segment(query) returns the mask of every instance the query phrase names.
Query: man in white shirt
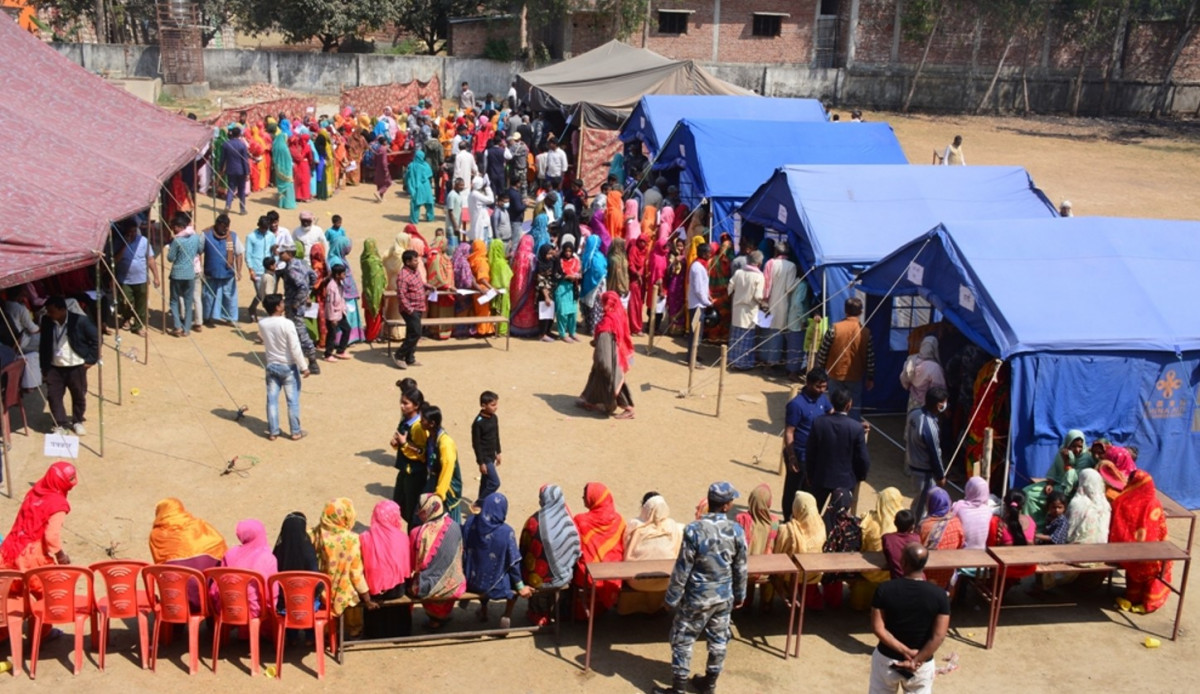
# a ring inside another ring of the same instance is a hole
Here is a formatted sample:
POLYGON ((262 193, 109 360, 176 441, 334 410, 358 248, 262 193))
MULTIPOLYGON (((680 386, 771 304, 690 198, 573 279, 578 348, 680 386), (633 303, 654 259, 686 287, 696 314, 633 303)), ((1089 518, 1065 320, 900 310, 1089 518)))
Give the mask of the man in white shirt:
POLYGON ((770 313, 771 323, 760 351, 760 360, 769 366, 782 365, 785 360, 785 347, 786 341, 784 332, 790 328, 788 324, 791 295, 797 288, 798 271, 796 265, 788 257, 788 247, 786 241, 780 241, 775 244, 775 257, 768 261, 765 272, 767 309, 770 313))
POLYGON ((268 317, 259 320, 258 325, 265 352, 267 393, 268 440, 275 441, 280 433, 278 400, 281 389, 287 402, 291 440, 299 440, 307 434, 300 426, 300 378, 309 376, 309 366, 301 347, 294 323, 284 315, 284 300, 281 294, 270 294, 262 301, 268 317))
POLYGON ((545 177, 549 182, 557 184, 561 182, 563 176, 567 170, 569 163, 565 152, 559 146, 558 141, 552 139, 549 144, 549 148, 545 164, 545 177))
POLYGON ((467 131, 465 127, 460 126, 451 141, 451 158, 455 158, 462 149, 466 138, 465 137, 467 131))
POLYGON ((465 81, 461 83, 459 102, 461 108, 467 110, 475 110, 477 106, 474 93, 470 90, 468 82, 465 81))
POLYGON ((47 300, 39 331, 40 335, 39 352, 44 381, 47 387, 47 399, 54 422, 53 434, 66 434, 69 430, 79 437, 87 434, 84 425, 87 390, 87 372, 99 359, 99 336, 96 328, 87 315, 68 311, 66 301, 60 296, 52 296, 47 300), (73 412, 68 418, 64 406, 64 394, 70 391, 73 412))
POLYGON ((462 179, 466 185, 470 185, 479 172, 475 158, 469 148, 464 147, 454 156, 454 168, 453 177, 456 179, 462 179))
POLYGON ((299 241, 304 245, 304 256, 306 259, 311 257, 311 252, 314 246, 323 242, 324 238, 323 230, 318 226, 314 224, 314 216, 312 212, 308 211, 303 211, 299 213, 300 226, 295 232, 299 241))
MULTIPOLYGON (((687 303, 689 311, 687 331, 693 330, 698 317, 702 315, 704 309, 712 305, 709 284, 708 262, 712 252, 711 245, 707 243, 702 243, 697 248, 697 258, 689 268, 687 303)), ((689 337, 689 351, 687 362, 691 363, 696 356, 692 346, 698 344, 689 337)), ((703 322, 701 318, 700 324, 703 331, 703 322)), ((703 368, 698 363, 697 368, 703 368)))
POLYGON ((754 250, 747 255, 745 264, 733 274, 730 284, 730 292, 732 311, 729 354, 729 369, 734 370, 749 370, 755 367, 755 353, 754 348, 757 311, 763 304, 765 279, 760 267, 762 263, 762 251, 754 250))
POLYGON ((482 176, 476 176, 472 184, 472 191, 468 198, 470 217, 470 234, 469 239, 473 241, 478 240, 488 241, 492 234, 490 206, 496 201, 489 187, 488 180, 482 176))
POLYGON ((280 218, 277 211, 271 210, 266 214, 270 223, 270 231, 275 240, 275 244, 272 250, 273 254, 278 258, 280 252, 280 248, 290 247, 294 249, 295 244, 295 240, 290 230, 280 225, 280 218))

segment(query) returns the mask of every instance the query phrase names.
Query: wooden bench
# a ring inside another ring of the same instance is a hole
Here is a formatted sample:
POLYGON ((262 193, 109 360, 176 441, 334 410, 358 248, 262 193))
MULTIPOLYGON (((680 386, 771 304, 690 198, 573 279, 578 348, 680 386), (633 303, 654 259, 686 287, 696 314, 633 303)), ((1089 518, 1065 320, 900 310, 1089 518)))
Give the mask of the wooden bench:
MULTIPOLYGON (((889 570, 883 552, 848 552, 844 553, 806 553, 793 556, 802 573, 802 580, 807 583, 808 574, 823 573, 860 573, 868 571, 889 570)), ((992 575, 990 594, 984 596, 993 607, 997 602, 998 584, 998 562, 985 550, 960 549, 956 550, 934 550, 930 552, 925 571, 956 570, 969 568, 989 570, 992 575)), ((800 641, 805 611, 805 593, 801 593, 795 628, 796 637, 794 657, 799 657, 800 641)), ((994 625, 989 618, 989 626, 985 647, 992 648, 994 625)))
MULTIPOLYGON (((535 625, 513 626, 506 628, 469 629, 461 631, 435 632, 405 636, 368 639, 357 639, 347 642, 345 635, 345 620, 338 619, 339 626, 337 661, 342 664, 345 651, 377 646, 439 640, 461 639, 494 636, 503 636, 513 633, 539 633, 552 628, 557 643, 560 637, 559 618, 559 598, 565 588, 543 589, 535 593, 551 593, 554 598, 551 622, 543 626, 535 625)), ((406 596, 377 602, 382 607, 419 605, 424 601, 406 596)), ((482 595, 468 592, 449 602, 481 600, 482 595)))
MULTIPOLYGON (((510 319, 506 316, 492 316, 480 317, 472 316, 430 317, 426 314, 422 321, 422 328, 467 325, 471 325, 483 323, 494 324, 507 324, 510 319)), ((391 336, 393 328, 405 327, 405 322, 401 319, 384 320, 384 330, 389 355, 393 355, 392 346, 394 341, 391 336)), ((397 297, 396 292, 392 290, 387 290, 384 295, 381 310, 386 316, 397 297)), ((505 351, 509 351, 511 330, 505 333, 505 351)), ((472 296, 470 294, 461 296, 472 296)))
MULTIPOLYGON (((588 622, 584 666, 584 672, 589 671, 595 613, 595 596, 597 583, 602 581, 617 580, 625 581, 643 579, 670 578, 677 560, 657 560, 606 562, 588 562, 586 566, 589 590, 588 622)), ((791 555, 774 554, 750 555, 747 561, 747 576, 770 575, 790 575, 799 576, 800 571, 791 555)), ((799 584, 798 580, 793 588, 792 610, 789 614, 784 658, 786 659, 791 643, 791 629, 796 603, 796 594, 799 584)))
MULTIPOLYGON (((1179 598, 1171 640, 1177 638, 1190 566, 1190 554, 1169 541, 1153 542, 1010 546, 988 548, 988 553, 1000 564, 999 581, 1002 586, 1010 567, 1038 565, 1040 572, 1087 572, 1100 570, 1107 571, 1121 564, 1154 561, 1180 561, 1184 564, 1182 581, 1177 586, 1167 585, 1179 598)), ((993 602, 989 624, 989 647, 992 640, 991 634, 998 623, 1003 598, 1002 589, 993 602)))

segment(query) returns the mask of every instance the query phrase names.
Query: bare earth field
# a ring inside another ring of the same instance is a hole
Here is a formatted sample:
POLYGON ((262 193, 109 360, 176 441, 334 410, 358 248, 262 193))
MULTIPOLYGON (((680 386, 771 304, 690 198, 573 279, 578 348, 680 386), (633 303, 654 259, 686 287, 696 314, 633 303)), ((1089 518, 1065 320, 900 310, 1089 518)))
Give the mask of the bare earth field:
MULTIPOLYGON (((93 396, 66 535, 67 551, 80 564, 117 557, 148 558, 146 540, 158 499, 178 495, 192 512, 216 525, 232 544, 238 519, 259 517, 274 536, 285 513, 299 509, 315 520, 326 499, 347 495, 365 523, 375 502, 391 494, 394 473, 388 440, 398 417, 396 371, 381 346, 355 345, 350 362, 322 365, 322 374, 303 381, 302 422, 311 435, 300 442, 265 440, 264 384, 252 324, 193 333, 191 340, 153 334, 147 351, 139 339, 125 340, 145 365, 105 349, 104 458, 99 457, 100 405, 93 396), (235 423, 233 414, 241 404, 250 407, 246 419, 235 423), (237 472, 221 474, 235 455, 237 472)), ((536 507, 536 490, 547 481, 562 485, 578 512, 584 483, 601 480, 611 487, 621 513, 635 516, 642 493, 653 488, 666 496, 676 519, 687 520, 712 480, 729 479, 746 495, 759 482, 773 485, 778 508, 782 479, 776 472, 787 385, 755 374, 728 374, 722 418, 714 417, 717 369, 698 372, 696 395, 678 398, 687 378, 682 345, 665 340, 653 356, 645 356, 643 337, 630 375, 638 419, 620 422, 587 415, 571 405, 587 378, 589 346, 513 340, 511 352, 479 340, 422 341, 422 367, 409 370, 431 402, 443 407, 448 432, 460 443, 466 497, 472 497, 478 483, 469 448, 469 428, 481 389, 498 391, 506 460, 500 471, 511 506, 509 522, 517 528, 536 507)), ((993 651, 981 649, 987 619, 983 609, 959 610, 940 657, 958 653, 960 668, 938 682, 938 691, 1047 691, 1071 684, 1096 691, 1192 692, 1200 644, 1189 627, 1200 615, 1200 600, 1191 597, 1179 642, 1168 641, 1175 602, 1156 614, 1132 618, 1113 610, 1111 594, 1063 595, 1052 607, 1017 590, 1010 597, 993 651), (1162 647, 1152 651, 1141 644, 1147 634, 1163 637, 1162 647)), ((963 134, 969 164, 1023 164, 1055 203, 1069 197, 1080 215, 1200 218, 1200 138, 1184 124, 1168 129, 1133 122, 869 115, 869 120, 891 120, 912 161, 923 164, 955 134, 963 134)), ((331 663, 324 684, 313 677, 314 655, 290 658, 285 673, 288 690, 447 692, 483 688, 496 692, 638 692, 669 675, 668 618, 618 618, 614 614, 598 619, 592 673, 582 674, 584 626, 565 624, 560 645, 550 636, 479 640, 351 653, 342 667, 331 663)), ((782 661, 785 612, 778 602, 774 614, 738 617, 721 687, 724 692, 864 691, 873 640, 865 613, 809 613, 801 659, 782 661)), ((245 645, 227 646, 220 672, 186 676, 182 638, 166 649, 157 674, 139 671, 134 654, 136 633, 116 629, 106 673, 89 663, 77 679, 67 667, 71 638, 45 646, 40 678, 26 688, 79 687, 91 692, 172 691, 183 694, 232 685, 240 691, 275 691, 282 684, 248 677, 245 645)), ((341 191, 333 200, 306 204, 324 227, 333 213, 343 215, 358 254, 365 238, 375 238, 385 251, 407 218, 408 201, 394 195, 378 206, 367 186, 341 191)), ((0 516, 6 529, 24 492, 51 461, 41 455, 42 436, 50 421, 36 395, 27 399, 36 436, 15 435, 12 463, 17 500, 0 500, 0 516)), ((874 488, 902 483, 900 451, 879 436, 871 437, 874 488)), ((235 217, 235 230, 244 234, 273 201, 258 193, 247 217, 235 217)), ((880 417, 874 424, 896 438, 900 420, 880 417)), ((471 624, 474 614, 456 610, 453 628, 471 624)), ((152 298, 152 324, 160 325, 158 298, 152 298)), ((198 221, 207 227, 213 216, 206 205, 198 221)), ((1172 538, 1183 543, 1186 528, 1175 525, 1172 538)), ((241 285, 243 307, 251 295, 248 281, 241 285)), ((704 650, 700 645, 693 666, 702 669, 704 650)))

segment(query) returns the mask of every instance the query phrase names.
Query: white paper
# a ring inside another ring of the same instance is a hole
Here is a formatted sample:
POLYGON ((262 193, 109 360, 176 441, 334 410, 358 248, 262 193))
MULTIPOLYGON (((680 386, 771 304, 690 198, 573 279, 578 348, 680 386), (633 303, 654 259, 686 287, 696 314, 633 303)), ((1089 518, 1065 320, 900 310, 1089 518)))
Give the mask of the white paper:
POLYGON ((312 303, 314 304, 309 304, 304 313, 304 317, 307 318, 316 319, 318 316, 319 308, 318 304, 312 303))
POLYGON ((500 294, 507 294, 508 292, 508 288, 499 288, 494 290, 500 294))
POLYGON ((666 297, 658 300, 655 310, 656 313, 665 313, 666 309, 666 297))
POLYGON ((438 301, 438 292, 435 290, 431 291, 426 300, 431 303, 438 301))
POLYGON ((782 224, 786 224, 788 219, 788 212, 786 206, 780 203, 778 206, 777 219, 782 224))
POLYGON ((621 296, 620 298, 623 308, 628 309, 628 306, 630 297, 627 293, 627 295, 621 296))
POLYGON ((476 293, 476 290, 459 288, 454 291, 459 295, 466 296, 476 293))
POLYGON ((538 316, 539 320, 552 320, 555 318, 554 309, 554 304, 551 302, 543 302, 538 302, 538 316))
POLYGON ((770 314, 759 309, 756 309, 756 314, 755 321, 758 327, 766 329, 770 329, 772 325, 772 318, 770 314))
POLYGON ((920 286, 923 284, 923 274, 924 270, 923 266, 915 262, 909 264, 907 271, 907 277, 908 281, 915 285, 920 286))
POLYGON ((80 440, 77 436, 61 434, 46 434, 44 440, 44 456, 54 458, 61 458, 78 459, 80 440))
POLYGON ((498 294, 498 293, 495 289, 491 289, 477 298, 477 303, 481 305, 486 304, 494 299, 498 294))
POLYGON ((974 312, 975 308, 975 297, 971 289, 964 285, 960 284, 959 297, 959 303, 961 307, 969 311, 974 312))

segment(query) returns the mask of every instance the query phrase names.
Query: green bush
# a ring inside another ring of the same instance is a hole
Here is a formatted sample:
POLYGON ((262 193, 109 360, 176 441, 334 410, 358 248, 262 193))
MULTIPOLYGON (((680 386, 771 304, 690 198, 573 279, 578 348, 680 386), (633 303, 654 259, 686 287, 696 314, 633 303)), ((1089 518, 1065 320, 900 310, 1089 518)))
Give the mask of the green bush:
POLYGON ((495 61, 504 62, 510 62, 512 59, 512 50, 507 39, 501 38, 489 38, 485 44, 483 54, 484 58, 495 61))
POLYGON ((412 38, 408 38, 396 44, 385 48, 379 52, 389 55, 414 55, 424 46, 421 42, 412 38))
POLYGON ((376 50, 375 42, 358 36, 346 36, 338 43, 338 53, 374 53, 376 50))

